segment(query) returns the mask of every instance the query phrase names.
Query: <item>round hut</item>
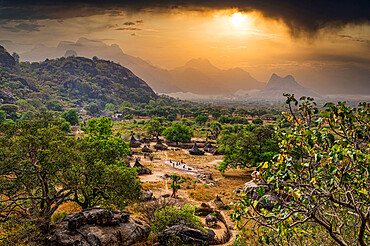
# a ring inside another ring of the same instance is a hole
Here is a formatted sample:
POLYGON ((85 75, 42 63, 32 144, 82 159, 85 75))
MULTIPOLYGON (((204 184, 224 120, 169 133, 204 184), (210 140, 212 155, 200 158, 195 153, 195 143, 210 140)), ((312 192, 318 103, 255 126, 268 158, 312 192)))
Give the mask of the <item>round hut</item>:
POLYGON ((168 147, 161 142, 162 141, 158 139, 157 143, 153 146, 156 150, 167 150, 168 147))
POLYGON ((129 142, 130 147, 133 148, 139 148, 141 145, 142 144, 133 137, 135 136, 132 136, 129 142))
POLYGON ((203 150, 210 153, 213 153, 214 149, 215 149, 213 145, 211 143, 207 142, 204 147, 203 150))
POLYGON ((145 145, 141 150, 143 153, 152 153, 153 151, 145 145))
POLYGON ((146 167, 139 162, 137 158, 135 162, 135 163, 133 167, 139 168, 137 170, 138 175, 151 174, 152 174, 152 170, 146 167))
POLYGON ((189 150, 189 153, 192 155, 204 155, 204 151, 200 150, 197 146, 196 142, 194 142, 194 144, 192 148, 192 149, 189 150))

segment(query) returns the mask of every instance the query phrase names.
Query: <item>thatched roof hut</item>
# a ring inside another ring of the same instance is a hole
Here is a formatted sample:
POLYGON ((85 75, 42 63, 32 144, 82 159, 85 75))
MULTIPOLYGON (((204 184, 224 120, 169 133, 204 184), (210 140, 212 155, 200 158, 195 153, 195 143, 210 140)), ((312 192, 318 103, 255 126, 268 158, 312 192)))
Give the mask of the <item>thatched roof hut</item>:
POLYGON ((137 158, 135 162, 135 163, 133 167, 139 168, 137 170, 138 175, 151 174, 152 174, 152 170, 144 166, 140 163, 139 162, 137 158))
POLYGON ((167 150, 168 147, 161 142, 161 140, 156 141, 158 142, 153 146, 156 150, 167 150))
POLYGON ((204 151, 211 153, 213 152, 215 148, 211 143, 207 142, 204 147, 204 149, 203 147, 204 151))
POLYGON ((217 140, 217 136, 216 136, 212 134, 213 135, 209 135, 208 134, 207 139, 213 140, 217 140))
POLYGON ((194 142, 194 144, 192 148, 192 149, 189 150, 189 153, 192 155, 204 155, 204 151, 200 150, 197 146, 196 142, 194 142))
POLYGON ((153 151, 145 145, 141 150, 142 152, 147 153, 152 153, 153 151))
POLYGON ((141 145, 142 144, 133 137, 135 136, 132 136, 129 142, 130 147, 133 148, 139 148, 141 145))

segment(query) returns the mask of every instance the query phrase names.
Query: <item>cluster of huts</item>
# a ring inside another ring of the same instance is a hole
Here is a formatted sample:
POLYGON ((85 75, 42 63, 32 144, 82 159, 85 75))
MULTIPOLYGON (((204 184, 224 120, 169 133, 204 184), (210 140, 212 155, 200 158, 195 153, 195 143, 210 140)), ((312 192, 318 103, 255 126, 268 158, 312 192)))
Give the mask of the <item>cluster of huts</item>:
MULTIPOLYGON (((133 148, 140 148, 144 143, 144 147, 141 148, 141 152, 145 154, 150 154, 154 151, 150 148, 150 142, 153 140, 144 138, 145 139, 137 139, 133 136, 132 136, 129 142, 130 147, 133 148)), ((204 146, 202 151, 198 146, 196 142, 195 141, 192 147, 189 151, 190 156, 191 155, 203 155, 207 152, 208 153, 215 154, 213 155, 219 154, 216 146, 213 146, 211 143, 207 142, 204 146)), ((135 164, 132 166, 138 168, 137 171, 139 175, 147 174, 151 174, 152 170, 144 166, 140 163, 138 159, 136 159, 135 164)), ((168 145, 167 147, 160 139, 157 139, 156 144, 153 145, 153 148, 158 151, 159 150, 163 151, 168 149, 168 145)))

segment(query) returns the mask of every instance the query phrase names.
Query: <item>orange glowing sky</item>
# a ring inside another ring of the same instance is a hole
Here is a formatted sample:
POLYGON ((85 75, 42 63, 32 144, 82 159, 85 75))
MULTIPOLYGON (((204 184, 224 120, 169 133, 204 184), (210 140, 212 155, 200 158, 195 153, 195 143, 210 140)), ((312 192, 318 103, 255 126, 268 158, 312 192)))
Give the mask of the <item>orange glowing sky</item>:
POLYGON ((142 58, 160 67, 170 69, 180 66, 190 59, 200 57, 209 59, 212 63, 221 68, 241 67, 257 79, 261 81, 267 81, 272 72, 277 72, 283 75, 292 73, 305 84, 312 83, 313 87, 318 86, 321 80, 316 81, 308 75, 313 71, 330 70, 331 74, 337 69, 350 69, 347 67, 368 71, 370 62, 370 26, 365 24, 357 25, 348 24, 341 28, 322 28, 313 36, 302 36, 294 37, 285 23, 278 19, 265 18, 259 11, 244 12, 231 8, 229 9, 200 11, 188 9, 163 10, 156 12, 145 11, 131 12, 120 11, 115 14, 100 14, 60 19, 43 19, 28 22, 29 26, 34 24, 33 29, 16 30, 18 21, 9 21, 1 30, 0 44, 3 43, 7 49, 21 53, 30 49, 33 45, 41 43, 47 46, 57 46, 60 41, 75 41, 81 37, 102 41, 107 44, 118 44, 125 53, 142 58))

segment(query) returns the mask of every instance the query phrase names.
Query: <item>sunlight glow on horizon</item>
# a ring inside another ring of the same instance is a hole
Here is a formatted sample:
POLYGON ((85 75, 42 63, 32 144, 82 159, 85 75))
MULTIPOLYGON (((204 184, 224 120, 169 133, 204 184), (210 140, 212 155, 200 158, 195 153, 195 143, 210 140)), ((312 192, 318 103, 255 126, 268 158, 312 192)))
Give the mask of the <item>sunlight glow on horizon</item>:
POLYGON ((230 20, 231 20, 231 21, 235 27, 240 27, 242 25, 246 18, 245 17, 242 13, 238 12, 237 12, 233 14, 230 20))

